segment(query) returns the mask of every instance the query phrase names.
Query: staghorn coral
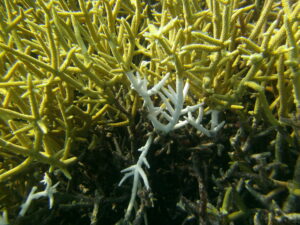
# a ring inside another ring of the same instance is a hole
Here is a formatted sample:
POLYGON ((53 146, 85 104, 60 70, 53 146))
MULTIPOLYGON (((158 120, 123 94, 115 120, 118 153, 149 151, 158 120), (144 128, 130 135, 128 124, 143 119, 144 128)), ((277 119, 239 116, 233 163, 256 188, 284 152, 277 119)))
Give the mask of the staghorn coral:
MULTIPOLYGON (((129 136, 138 136, 133 130, 140 117, 143 100, 131 87, 126 75, 133 70, 139 72, 150 86, 155 86, 168 72, 170 77, 164 82, 171 87, 176 87, 176 77, 189 81, 190 87, 185 106, 205 102, 208 109, 226 111, 228 123, 248 124, 246 117, 254 118, 249 127, 254 130, 271 130, 276 126, 277 132, 270 143, 274 152, 272 160, 279 165, 284 164, 282 143, 287 143, 291 150, 299 143, 300 95, 299 43, 300 39, 299 19, 300 1, 274 0, 261 1, 235 0, 180 1, 176 0, 153 1, 105 0, 101 1, 65 0, 34 1, 30 0, 5 0, 0 2, 0 104, 0 159, 1 208, 16 210, 16 202, 20 202, 22 198, 8 199, 14 195, 24 196, 39 178, 19 177, 34 169, 41 175, 49 166, 51 171, 58 169, 71 179, 67 166, 77 162, 77 143, 86 143, 91 139, 87 134, 97 126, 107 129, 126 126, 130 128, 129 136), (234 121, 229 120, 233 115, 238 115, 234 121)), ((288 190, 289 197, 277 219, 281 221, 285 214, 294 212, 293 199, 297 198, 300 186, 300 158, 289 167, 295 175, 282 178, 276 177, 277 167, 269 177, 263 177, 275 182, 277 190, 288 190), (273 181, 272 175, 282 181, 273 181)), ((242 151, 257 136, 241 125, 240 131, 252 133, 244 144, 239 132, 227 134, 227 139, 231 136, 233 152, 229 174, 245 159, 248 171, 255 173, 261 169, 253 169, 247 159, 253 152, 242 151)), ((243 203, 237 207, 229 203, 230 195, 238 196, 240 190, 227 187, 223 205, 216 218, 233 221, 241 215, 246 215, 243 203)), ((255 195, 260 194, 250 189, 255 185, 259 191, 271 191, 248 174, 239 180, 239 184, 255 195), (252 182, 244 182, 246 177, 252 182)), ((253 160, 258 168, 272 163, 254 155, 253 160)), ((182 199, 185 210, 199 216, 192 208, 193 204, 182 199)), ((261 220, 258 211, 253 213, 257 221, 261 220)), ((259 196, 258 199, 273 199, 268 196, 259 196)), ((149 132, 146 126, 141 129, 145 133, 149 132)), ((123 155, 129 149, 121 149, 123 155)), ((270 209, 270 215, 275 213, 270 209)))

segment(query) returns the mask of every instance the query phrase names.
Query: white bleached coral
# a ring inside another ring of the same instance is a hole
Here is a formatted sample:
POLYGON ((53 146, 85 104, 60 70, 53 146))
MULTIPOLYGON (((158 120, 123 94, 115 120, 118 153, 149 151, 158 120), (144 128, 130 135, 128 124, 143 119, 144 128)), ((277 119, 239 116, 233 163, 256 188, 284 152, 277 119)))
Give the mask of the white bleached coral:
POLYGON ((218 110, 211 110, 212 118, 210 131, 201 125, 203 114, 203 103, 192 106, 188 106, 184 107, 185 99, 187 95, 189 87, 189 83, 187 81, 183 86, 183 79, 178 74, 176 77, 176 89, 174 90, 169 84, 167 88, 163 87, 171 74, 168 73, 155 85, 150 89, 148 89, 148 82, 146 78, 142 79, 139 73, 137 71, 136 76, 131 72, 127 72, 126 74, 131 83, 132 88, 144 99, 144 105, 147 109, 148 113, 148 119, 150 120, 156 131, 166 134, 173 130, 180 128, 188 124, 190 124, 198 130, 210 137, 214 136, 223 126, 225 122, 224 121, 218 124, 218 110), (160 106, 156 107, 152 101, 151 96, 157 94, 161 100, 160 106), (191 114, 199 108, 199 113, 196 119, 191 114))
POLYGON ((44 191, 36 192, 37 188, 36 186, 33 187, 26 200, 21 206, 21 211, 19 212, 19 216, 24 216, 26 213, 31 203, 34 199, 37 199, 43 197, 48 197, 49 201, 49 208, 51 209, 53 206, 54 200, 54 196, 53 196, 56 191, 56 187, 58 186, 59 182, 52 186, 52 181, 50 177, 49 177, 47 173, 45 173, 43 180, 40 182, 46 185, 45 189, 44 191))

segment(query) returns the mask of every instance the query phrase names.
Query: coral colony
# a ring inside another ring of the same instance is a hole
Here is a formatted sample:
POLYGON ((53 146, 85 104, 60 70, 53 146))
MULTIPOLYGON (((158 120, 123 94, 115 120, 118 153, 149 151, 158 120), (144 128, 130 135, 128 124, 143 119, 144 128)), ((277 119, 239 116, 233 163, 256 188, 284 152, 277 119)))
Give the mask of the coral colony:
POLYGON ((0 209, 0 225, 17 223, 40 216, 34 210, 35 204, 47 197, 51 211, 58 210, 54 206, 65 199, 53 200, 69 191, 74 199, 60 206, 74 208, 84 198, 89 208, 76 207, 85 210, 77 221, 85 216, 89 217, 92 224, 97 224, 97 219, 112 218, 110 222, 100 221, 104 224, 117 223, 147 224, 154 219, 148 218, 146 200, 152 191, 157 203, 165 198, 154 188, 155 179, 150 175, 160 173, 159 169, 149 172, 160 159, 169 173, 183 169, 187 178, 181 184, 195 184, 190 180, 197 179, 197 187, 191 185, 192 197, 186 196, 180 185, 176 187, 176 204, 165 205, 164 218, 183 219, 176 224, 186 224, 190 221, 202 224, 278 224, 300 223, 300 210, 297 204, 300 194, 300 51, 300 1, 286 0, 267 0, 261 1, 237 0, 2 0, 0 4, 0 209), (125 192, 130 177, 134 180, 126 199, 118 201, 120 192, 125 192), (46 188, 40 192, 38 184, 41 179, 46 188), (175 153, 182 156, 167 161, 175 153), (248 200, 254 198, 256 202, 248 205, 248 200), (105 216, 106 210, 116 216, 105 216), (184 166, 177 168, 179 159, 184 166))

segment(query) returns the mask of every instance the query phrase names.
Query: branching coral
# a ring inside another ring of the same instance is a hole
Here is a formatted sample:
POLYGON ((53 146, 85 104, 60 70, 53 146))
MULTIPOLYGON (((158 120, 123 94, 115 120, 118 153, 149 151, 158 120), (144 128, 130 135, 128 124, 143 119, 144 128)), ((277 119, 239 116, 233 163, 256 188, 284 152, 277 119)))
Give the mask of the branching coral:
MULTIPOLYGON (((176 77, 176 92, 170 85, 167 90, 164 86, 170 74, 166 74, 158 83, 148 90, 147 83, 149 82, 145 79, 142 80, 138 72, 136 77, 130 72, 126 74, 131 83, 132 88, 137 91, 144 101, 144 105, 147 109, 148 113, 148 118, 152 123, 156 131, 166 134, 188 124, 189 123, 198 130, 210 137, 215 135, 224 125, 225 121, 219 124, 218 121, 218 113, 216 110, 212 110, 211 130, 208 130, 201 124, 203 115, 203 104, 200 104, 183 108, 186 95, 187 97, 189 86, 187 82, 185 86, 183 86, 183 79, 179 76, 176 77), (160 107, 155 107, 153 102, 151 96, 157 94, 160 96, 162 104, 160 107), (197 119, 193 119, 192 112, 199 109, 199 113, 197 119), (181 116, 187 114, 188 114, 188 119, 186 116, 184 121, 179 120, 181 116), (166 120, 167 124, 160 121, 161 120, 166 120)), ((130 176, 134 177, 130 201, 125 216, 125 220, 128 220, 134 204, 137 193, 139 178, 142 177, 145 186, 148 190, 150 188, 147 176, 142 167, 144 165, 149 168, 150 166, 146 158, 149 149, 153 139, 152 135, 151 135, 144 146, 138 150, 142 152, 136 164, 129 167, 121 171, 126 173, 118 185, 120 185, 130 176)))
POLYGON ((203 112, 203 104, 199 104, 192 106, 187 106, 184 108, 185 99, 187 95, 189 87, 187 82, 184 87, 182 77, 176 76, 176 91, 170 86, 167 88, 163 88, 164 84, 168 78, 169 74, 165 75, 155 86, 148 90, 147 85, 148 81, 145 79, 142 80, 138 72, 136 77, 130 72, 126 73, 130 81, 132 86, 139 94, 143 98, 145 107, 147 108, 148 114, 148 118, 152 123, 156 131, 166 134, 170 132, 186 125, 189 123, 193 125, 197 129, 201 131, 207 135, 207 136, 211 136, 219 130, 225 123, 218 124, 217 113, 213 112, 213 122, 212 129, 215 129, 211 133, 200 124, 202 120, 203 112), (161 99, 160 107, 155 107, 153 102, 150 96, 158 94, 161 99), (199 112, 198 116, 196 120, 192 117, 192 112, 198 109, 199 107, 199 112), (189 116, 184 121, 180 120, 181 115, 182 116, 186 114, 189 116), (160 122, 163 120, 167 121, 167 123, 160 122))
MULTIPOLYGON (((147 116, 156 130, 165 133, 186 125, 190 125, 208 136, 215 136, 216 131, 222 127, 224 123, 218 124, 216 112, 226 110, 227 115, 237 118, 236 124, 243 124, 245 119, 240 118, 253 118, 253 129, 262 122, 277 129, 278 133, 274 139, 276 159, 278 163, 283 163, 281 155, 281 141, 286 138, 291 145, 293 137, 299 142, 300 93, 299 43, 300 37, 299 21, 300 2, 284 0, 250 1, 230 0, 168 0, 164 1, 114 0, 92 1, 77 0, 36 0, 5 0, 0 2, 0 158, 0 184, 6 186, 13 182, 13 189, 8 188, 0 194, 5 203, 14 192, 22 196, 30 188, 25 176, 17 178, 17 174, 25 174, 34 167, 38 173, 44 173, 45 165, 51 171, 58 169, 71 179, 67 166, 79 159, 74 153, 79 143, 87 143, 89 139, 87 134, 94 131, 97 126, 106 128, 128 126, 131 130, 139 117, 142 104, 147 110, 147 116), (211 126, 209 130, 201 125, 202 115, 210 112, 212 116, 211 126), (135 76, 131 71, 138 71, 135 76)), ((300 163, 296 163, 293 184, 298 191, 300 182, 298 174, 300 163)), ((0 207, 15 207, 15 202, 4 206, 1 202, 0 207)), ((291 190, 290 199, 296 196, 291 190)))

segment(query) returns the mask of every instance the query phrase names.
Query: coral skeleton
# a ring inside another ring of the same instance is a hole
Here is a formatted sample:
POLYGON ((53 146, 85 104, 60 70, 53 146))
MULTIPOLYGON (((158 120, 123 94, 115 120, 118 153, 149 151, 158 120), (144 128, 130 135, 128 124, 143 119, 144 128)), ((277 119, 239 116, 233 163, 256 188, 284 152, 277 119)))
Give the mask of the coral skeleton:
POLYGON ((56 187, 58 186, 59 182, 52 186, 52 181, 49 176, 45 173, 43 180, 40 182, 46 185, 45 189, 46 190, 35 193, 37 189, 37 188, 35 185, 31 190, 25 202, 21 206, 21 211, 19 212, 19 216, 24 216, 26 213, 32 201, 32 200, 37 199, 43 197, 48 197, 49 201, 49 208, 50 210, 53 206, 54 200, 54 196, 53 196, 56 191, 56 187))

